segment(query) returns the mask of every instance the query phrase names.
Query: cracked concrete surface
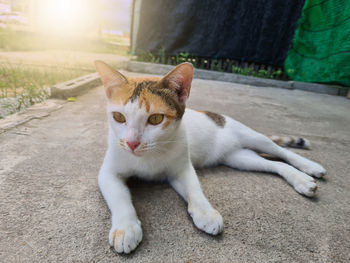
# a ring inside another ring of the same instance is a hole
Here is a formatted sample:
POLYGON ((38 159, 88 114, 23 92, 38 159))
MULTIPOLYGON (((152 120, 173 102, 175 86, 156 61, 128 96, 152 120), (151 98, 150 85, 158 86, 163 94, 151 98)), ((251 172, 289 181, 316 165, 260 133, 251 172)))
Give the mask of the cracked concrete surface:
POLYGON ((34 119, 0 135, 0 257, 2 262, 233 262, 350 262, 350 179, 349 175, 350 145, 350 103, 346 98, 284 89, 253 87, 222 82, 195 79, 188 106, 226 114, 267 135, 293 135, 307 137, 312 143, 312 151, 292 150, 322 164, 328 171, 326 178, 317 182, 319 187, 316 197, 311 199, 299 195, 286 182, 274 175, 252 172, 243 172, 222 167, 199 170, 198 173, 204 192, 213 205, 224 217, 224 233, 217 237, 210 236, 196 229, 186 211, 185 203, 167 184, 135 181, 130 183, 134 203, 143 227, 143 241, 133 254, 127 256, 114 254, 108 244, 108 233, 110 226, 109 212, 97 187, 97 176, 106 148, 107 128, 103 87, 97 88, 78 98, 78 102, 64 104, 62 108, 41 119, 34 119))

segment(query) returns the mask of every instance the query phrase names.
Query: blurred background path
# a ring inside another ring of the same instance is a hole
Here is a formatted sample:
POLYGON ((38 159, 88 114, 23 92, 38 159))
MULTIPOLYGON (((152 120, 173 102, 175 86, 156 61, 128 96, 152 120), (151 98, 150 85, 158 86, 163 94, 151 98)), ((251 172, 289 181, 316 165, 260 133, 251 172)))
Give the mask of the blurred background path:
POLYGON ((119 65, 124 62, 127 62, 130 58, 130 56, 126 56, 113 54, 78 51, 50 50, 48 51, 32 51, 0 52, 0 63, 6 63, 13 64, 24 65, 51 66, 75 67, 80 69, 84 68, 89 69, 94 69, 93 61, 98 59, 105 61, 110 64, 115 66, 119 65))

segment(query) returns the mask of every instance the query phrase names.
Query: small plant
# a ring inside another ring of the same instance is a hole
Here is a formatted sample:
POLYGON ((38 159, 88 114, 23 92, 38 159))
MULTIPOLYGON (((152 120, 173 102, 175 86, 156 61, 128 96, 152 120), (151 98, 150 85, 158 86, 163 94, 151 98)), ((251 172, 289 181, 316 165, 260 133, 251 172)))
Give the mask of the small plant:
POLYGON ((35 85, 32 83, 33 84, 27 86, 26 90, 17 97, 17 101, 18 103, 15 110, 19 111, 23 108, 25 108, 37 103, 41 102, 48 98, 49 94, 48 90, 44 88, 39 88, 35 85))
POLYGON ((151 52, 141 51, 140 51, 138 56, 137 57, 136 61, 146 62, 155 63, 159 63, 160 60, 159 57, 154 56, 151 52))
POLYGON ((161 63, 165 64, 166 60, 166 56, 165 49, 163 46, 162 49, 161 47, 158 53, 159 59, 161 63))
POLYGON ((268 71, 264 69, 260 69, 257 73, 257 77, 265 78, 269 78, 269 72, 268 71))
POLYGON ((189 59, 189 56, 190 54, 186 52, 180 52, 176 57, 176 63, 179 64, 185 62, 189 59))
POLYGON ((243 69, 241 67, 233 66, 232 67, 232 73, 241 74, 243 74, 243 69))
POLYGON ((279 69, 277 70, 272 72, 271 74, 272 78, 276 78, 280 77, 283 73, 281 69, 279 69))
POLYGON ((263 78, 277 79, 281 77, 283 75, 283 71, 280 69, 270 72, 270 71, 263 69, 256 71, 251 67, 243 68, 235 66, 232 66, 232 73, 248 76, 258 77, 263 78))
POLYGON ((218 60, 216 58, 213 62, 212 60, 213 66, 213 70, 215 71, 224 72, 224 71, 221 67, 221 65, 220 65, 218 60))

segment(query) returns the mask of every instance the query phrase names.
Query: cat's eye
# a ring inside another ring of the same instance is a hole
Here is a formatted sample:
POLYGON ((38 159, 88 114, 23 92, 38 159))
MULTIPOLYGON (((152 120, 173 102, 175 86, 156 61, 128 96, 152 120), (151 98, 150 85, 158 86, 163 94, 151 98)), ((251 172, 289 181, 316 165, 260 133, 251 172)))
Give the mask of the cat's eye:
POLYGON ((148 123, 153 124, 151 125, 156 125, 160 124, 163 120, 164 119, 164 115, 162 114, 155 114, 151 115, 148 119, 148 123))
POLYGON ((125 123, 126 120, 124 115, 119 112, 113 112, 113 116, 114 120, 120 123, 125 123))

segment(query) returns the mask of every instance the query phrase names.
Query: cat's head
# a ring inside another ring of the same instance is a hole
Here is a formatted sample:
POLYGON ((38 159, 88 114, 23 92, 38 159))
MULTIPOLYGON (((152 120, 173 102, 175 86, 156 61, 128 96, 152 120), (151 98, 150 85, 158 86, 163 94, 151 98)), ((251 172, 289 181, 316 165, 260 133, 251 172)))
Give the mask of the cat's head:
POLYGON ((185 103, 189 95, 193 74, 193 66, 189 63, 183 63, 179 65, 162 78, 140 78, 126 77, 103 62, 96 60, 95 65, 98 72, 104 85, 108 101, 107 110, 108 119, 111 127, 118 140, 121 147, 132 154, 138 156, 163 153, 172 142, 185 110, 185 103))

